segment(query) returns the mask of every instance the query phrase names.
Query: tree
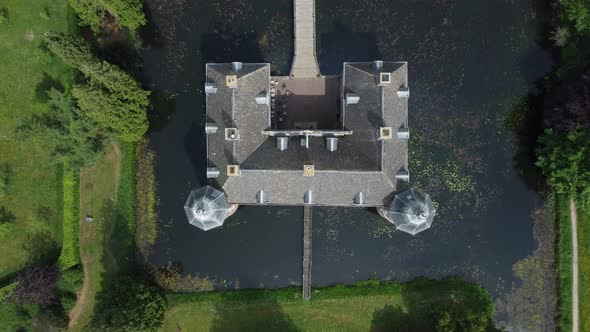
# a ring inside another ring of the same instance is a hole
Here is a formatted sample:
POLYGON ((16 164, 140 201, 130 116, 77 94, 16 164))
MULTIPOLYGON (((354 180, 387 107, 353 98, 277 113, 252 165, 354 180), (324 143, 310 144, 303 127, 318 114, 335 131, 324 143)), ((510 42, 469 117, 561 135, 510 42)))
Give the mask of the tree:
POLYGON ((546 176, 548 184, 558 193, 569 195, 579 200, 582 204, 587 205, 590 203, 590 135, 589 130, 580 128, 565 135, 560 135, 556 133, 551 129, 547 129, 544 134, 539 139, 537 151, 537 160, 536 165, 541 168, 542 172, 546 176))
POLYGON ((52 88, 48 93, 48 99, 49 112, 33 116, 17 128, 18 136, 22 139, 29 139, 36 138, 41 140, 46 144, 47 150, 51 156, 51 160, 57 163, 64 163, 69 167, 77 169, 93 162, 104 147, 103 140, 105 134, 101 135, 97 130, 95 121, 75 107, 71 96, 52 88))
POLYGON ((137 82, 131 76, 112 64, 96 59, 92 53, 89 46, 82 40, 68 35, 56 33, 50 33, 45 38, 48 48, 65 62, 83 73, 88 82, 74 86, 72 93, 82 114, 89 117, 103 130, 115 132, 121 139, 132 142, 137 141, 144 135, 148 128, 147 110, 150 92, 143 90, 137 82))
POLYGON ((133 279, 127 278, 120 281, 104 291, 104 293, 100 294, 92 324, 96 330, 107 331, 155 331, 162 325, 167 307, 166 299, 160 290, 155 287, 133 279))
POLYGON ((99 32, 104 18, 107 13, 115 17, 121 26, 134 30, 146 24, 146 19, 143 10, 142 0, 69 0, 70 5, 78 15, 80 19, 81 25, 90 27, 95 32, 99 32))
POLYGON ((567 19, 571 21, 579 32, 585 32, 590 31, 590 2, 587 0, 561 0, 559 1, 565 12, 567 19))
POLYGON ((24 305, 37 304, 43 307, 47 307, 55 303, 56 299, 56 288, 58 277, 58 270, 56 266, 53 265, 49 266, 33 266, 25 269, 18 274, 17 281, 17 285, 14 291, 10 297, 10 299, 19 304, 24 305))

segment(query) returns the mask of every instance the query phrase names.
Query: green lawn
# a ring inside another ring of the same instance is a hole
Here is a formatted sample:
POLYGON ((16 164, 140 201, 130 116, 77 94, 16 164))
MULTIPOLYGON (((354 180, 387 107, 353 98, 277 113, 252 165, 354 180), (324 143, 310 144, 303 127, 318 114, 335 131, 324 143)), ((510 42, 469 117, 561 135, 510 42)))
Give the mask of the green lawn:
POLYGON ((492 321, 493 309, 492 300, 486 292, 477 286, 456 279, 439 281, 418 279, 408 283, 388 283, 370 282, 351 287, 338 286, 315 290, 309 303, 301 299, 301 289, 259 290, 251 290, 216 292, 196 294, 172 294, 168 295, 170 306, 161 331, 263 331, 432 331, 441 309, 448 309, 457 303, 492 321))
POLYGON ((62 237, 63 199, 63 173, 59 167, 52 166, 41 141, 18 142, 13 139, 16 126, 33 113, 45 111, 45 90, 51 87, 69 89, 73 80, 73 71, 60 62, 53 59, 45 54, 40 47, 41 39, 46 31, 69 31, 75 24, 71 19, 67 0, 8 0, 0 2, 0 10, 6 13, 8 18, 0 27, 0 130, 0 168, 6 176, 7 181, 6 188, 0 195, 0 208, 5 218, 11 220, 0 227, 0 280, 13 274, 25 265, 40 261, 54 261, 59 254, 62 237))
POLYGON ((80 331, 90 322, 94 310, 97 294, 107 287, 109 283, 121 273, 127 273, 133 268, 134 250, 133 238, 134 188, 134 148, 132 144, 122 144, 111 147, 104 156, 100 158, 95 165, 82 169, 80 175, 79 203, 80 207, 79 227, 80 237, 79 241, 80 255, 84 269, 84 284, 79 294, 77 303, 70 314, 71 321, 70 326, 72 331, 80 331), (90 223, 85 221, 86 216, 91 216, 94 222, 90 223))
POLYGON ((572 241, 569 198, 564 195, 557 195, 555 201, 556 206, 557 230, 556 234, 557 236, 557 252, 558 294, 559 292, 557 325, 559 331, 572 331, 572 277, 572 241))
POLYGON ((579 276, 580 280, 579 290, 580 312, 580 331, 585 332, 590 332, 590 209, 586 208, 582 208, 580 204, 578 207, 578 238, 579 260, 579 276))

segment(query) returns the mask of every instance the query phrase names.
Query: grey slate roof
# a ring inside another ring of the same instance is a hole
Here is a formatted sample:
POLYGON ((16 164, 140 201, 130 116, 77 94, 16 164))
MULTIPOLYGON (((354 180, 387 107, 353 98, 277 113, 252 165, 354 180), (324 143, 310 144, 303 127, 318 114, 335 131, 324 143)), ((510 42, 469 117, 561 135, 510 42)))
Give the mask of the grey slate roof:
POLYGON ((396 172, 408 169, 408 141, 397 138, 395 134, 400 127, 407 127, 407 99, 399 98, 396 92, 400 86, 408 87, 406 63, 384 62, 382 70, 374 71, 370 63, 344 63, 342 89, 344 94, 351 91, 360 97, 358 104, 345 105, 343 97, 342 110, 345 129, 351 130, 353 134, 338 138, 338 149, 330 153, 326 148, 325 138, 311 136, 309 149, 300 146, 300 138, 292 137, 286 150, 281 152, 276 146, 276 138, 261 134, 270 127, 270 106, 257 104, 255 98, 261 91, 270 91, 270 66, 266 64, 243 64, 241 72, 233 73, 231 64, 207 64, 207 82, 217 84, 218 93, 207 95, 207 121, 217 123, 218 129, 216 133, 207 135, 208 166, 219 168, 220 176, 213 180, 226 194, 230 203, 243 204, 257 204, 257 192, 264 190, 268 204, 287 205, 303 205, 304 194, 309 190, 313 191, 314 204, 333 206, 354 206, 354 196, 363 191, 366 206, 383 206, 389 204, 397 188, 396 172), (240 141, 225 141, 225 128, 237 128, 240 133, 240 141), (378 140, 379 127, 392 127, 393 138, 386 140, 378 140), (238 75, 238 89, 231 89, 225 86, 225 75, 238 75), (225 170, 228 164, 240 165, 240 176, 228 177, 225 170), (392 72, 390 84, 379 86, 379 72, 392 72), (315 176, 303 176, 303 164, 315 165, 315 176))

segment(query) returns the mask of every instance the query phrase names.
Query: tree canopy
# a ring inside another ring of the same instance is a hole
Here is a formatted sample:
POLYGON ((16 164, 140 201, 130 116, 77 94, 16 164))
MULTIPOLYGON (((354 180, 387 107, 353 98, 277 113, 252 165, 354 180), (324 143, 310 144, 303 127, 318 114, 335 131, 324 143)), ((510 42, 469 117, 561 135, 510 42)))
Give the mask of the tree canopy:
POLYGON ((155 331, 162 325, 167 307, 166 299, 160 290, 154 287, 139 281, 129 278, 125 278, 107 289, 99 295, 97 306, 92 323, 93 327, 97 330, 106 331, 127 331, 131 332, 146 331, 155 331))
POLYGON ((107 13, 113 16, 121 26, 134 30, 146 24, 146 19, 143 10, 142 0, 69 0, 70 5, 78 15, 81 25, 90 27, 94 32, 99 32, 104 18, 107 13))
POLYGON ((49 99, 47 103, 49 107, 48 112, 36 115, 24 122, 18 129, 19 136, 24 139, 38 139, 43 141, 52 160, 56 163, 64 163, 72 169, 77 169, 93 162, 98 154, 103 150, 104 144, 94 122, 75 107, 71 96, 52 88, 47 92, 49 99))
POLYGON ((563 6, 565 13, 567 17, 574 25, 579 32, 586 32, 590 31, 590 1, 586 0, 560 0, 560 4, 563 6))
POLYGON ((537 164, 545 175, 548 183, 557 193, 567 194, 573 196, 581 202, 586 205, 590 202, 590 134, 588 130, 579 128, 565 135, 560 135, 556 133, 551 129, 547 129, 544 134, 539 139, 539 145, 537 149, 537 164))
POLYGON ((101 129, 114 132, 123 140, 132 142, 137 141, 144 135, 148 128, 147 110, 150 92, 143 90, 136 80, 116 66, 104 61, 95 58, 88 44, 82 40, 65 34, 51 33, 45 37, 48 48, 65 62, 78 70, 86 77, 87 81, 74 87, 72 93, 82 114, 96 122, 101 129))
POLYGON ((11 297, 12 300, 19 304, 24 305, 37 304, 46 307, 55 303, 56 297, 55 289, 56 289, 58 277, 58 269, 54 266, 32 266, 19 272, 17 280, 17 285, 11 297))

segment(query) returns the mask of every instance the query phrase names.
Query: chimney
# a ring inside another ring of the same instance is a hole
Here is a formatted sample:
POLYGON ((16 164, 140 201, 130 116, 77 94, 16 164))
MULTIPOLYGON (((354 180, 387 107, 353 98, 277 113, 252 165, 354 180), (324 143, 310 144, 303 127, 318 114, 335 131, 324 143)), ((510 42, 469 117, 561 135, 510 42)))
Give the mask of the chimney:
POLYGON ((379 71, 383 68, 383 61, 381 60, 375 60, 377 61, 373 61, 372 66, 374 70, 379 71))
POLYGON ((242 70, 243 64, 242 62, 232 62, 232 70, 237 73, 238 72, 240 72, 242 70))
POLYGON ((314 204, 314 199, 313 192, 310 190, 306 192, 304 196, 304 204, 314 204))
POLYGON ((365 196, 363 192, 359 192, 355 195, 354 199, 354 203, 357 205, 364 205, 365 203, 365 196))
POLYGON ((288 137, 284 136, 278 136, 280 137, 276 137, 277 143, 277 148, 281 151, 283 151, 287 149, 288 147, 288 137))
POLYGON ((337 148, 338 138, 334 137, 326 137, 326 144, 328 151, 333 152, 337 150, 337 148))
POLYGON ((267 195, 265 191, 263 190, 261 190, 257 192, 256 196, 256 200, 258 204, 264 204, 268 203, 267 195))

